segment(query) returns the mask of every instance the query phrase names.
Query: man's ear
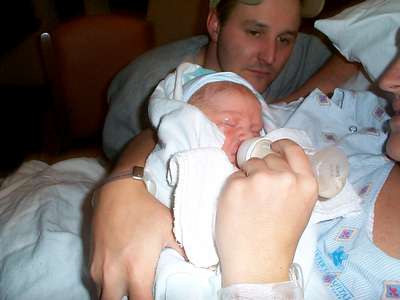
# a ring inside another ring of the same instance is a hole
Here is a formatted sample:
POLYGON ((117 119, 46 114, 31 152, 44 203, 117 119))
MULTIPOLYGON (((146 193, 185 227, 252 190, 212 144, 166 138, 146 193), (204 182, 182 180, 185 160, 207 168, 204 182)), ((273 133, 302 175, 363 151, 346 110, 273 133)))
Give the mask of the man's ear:
POLYGON ((207 28, 211 41, 215 43, 217 42, 220 29, 220 24, 217 12, 216 12, 215 8, 210 8, 207 19, 207 28))

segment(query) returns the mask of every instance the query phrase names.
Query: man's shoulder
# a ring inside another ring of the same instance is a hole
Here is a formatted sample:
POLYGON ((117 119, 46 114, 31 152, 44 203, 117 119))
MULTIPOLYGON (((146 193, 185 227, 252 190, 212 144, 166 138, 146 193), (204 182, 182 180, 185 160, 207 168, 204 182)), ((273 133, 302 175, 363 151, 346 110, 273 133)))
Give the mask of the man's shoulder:
POLYGON ((317 45, 323 44, 322 40, 318 37, 316 35, 300 32, 299 32, 297 36, 296 42, 296 46, 299 46, 308 45, 312 43, 319 44, 317 45))
POLYGON ((109 90, 109 96, 117 92, 128 83, 134 83, 138 80, 144 80, 152 87, 160 80, 179 65, 185 57, 195 55, 199 50, 202 47, 208 43, 208 37, 204 35, 200 35, 166 44, 155 48, 148 51, 135 59, 120 71, 113 80, 109 90))
POLYGON ((208 37, 204 35, 200 35, 176 41, 159 46, 147 52, 139 57, 135 62, 140 63, 149 61, 152 62, 156 59, 157 60, 170 60, 176 58, 180 59, 184 56, 197 52, 197 51, 208 43, 208 37))

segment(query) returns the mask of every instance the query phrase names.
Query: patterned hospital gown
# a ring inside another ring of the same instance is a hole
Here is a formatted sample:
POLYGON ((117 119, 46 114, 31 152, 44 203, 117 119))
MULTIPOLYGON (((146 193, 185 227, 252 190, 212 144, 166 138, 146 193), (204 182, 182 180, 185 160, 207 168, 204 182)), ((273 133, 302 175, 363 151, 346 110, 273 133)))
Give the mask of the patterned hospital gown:
MULTIPOLYGON (((372 243, 374 207, 377 196, 394 164, 384 154, 384 145, 387 138, 388 122, 388 116, 385 111, 386 102, 369 92, 356 92, 337 89, 331 99, 327 97, 316 89, 305 101, 295 109, 295 113, 291 114, 284 126, 306 130, 317 148, 333 144, 344 150, 348 157, 350 164, 349 180, 362 199, 363 212, 344 218, 340 218, 320 223, 317 248, 315 254, 315 262, 314 271, 328 290, 330 295, 333 299, 400 299, 400 260, 390 257, 372 243)), ((313 288, 306 289, 305 299, 318 299, 313 288)), ((286 115, 292 110, 286 108, 286 115)), ((279 113, 279 108, 275 111, 279 113)))

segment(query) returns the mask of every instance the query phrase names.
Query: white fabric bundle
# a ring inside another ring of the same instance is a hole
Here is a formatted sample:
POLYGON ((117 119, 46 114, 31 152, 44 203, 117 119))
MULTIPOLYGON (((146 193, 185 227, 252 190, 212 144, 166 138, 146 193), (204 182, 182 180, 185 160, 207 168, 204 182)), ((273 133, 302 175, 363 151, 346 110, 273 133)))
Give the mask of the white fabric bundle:
POLYGON ((400 7, 400 0, 367 0, 357 5, 353 6, 330 18, 316 21, 315 27, 326 35, 332 42, 335 47, 350 61, 356 61, 361 63, 373 81, 377 80, 396 56, 399 50, 400 7))

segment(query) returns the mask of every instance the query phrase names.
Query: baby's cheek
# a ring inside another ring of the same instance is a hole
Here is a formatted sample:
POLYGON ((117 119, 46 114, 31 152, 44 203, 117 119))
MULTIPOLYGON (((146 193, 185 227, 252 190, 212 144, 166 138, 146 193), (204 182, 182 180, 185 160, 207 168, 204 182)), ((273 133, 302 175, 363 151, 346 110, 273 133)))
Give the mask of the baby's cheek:
POLYGON ((234 147, 234 142, 231 135, 225 135, 225 138, 224 143, 222 149, 228 157, 231 162, 235 164, 236 162, 236 153, 234 147))
POLYGON ((228 156, 232 153, 232 144, 230 140, 226 138, 225 139, 222 149, 228 156))
POLYGON ((226 143, 226 141, 223 145, 222 149, 228 156, 229 154, 226 143))

